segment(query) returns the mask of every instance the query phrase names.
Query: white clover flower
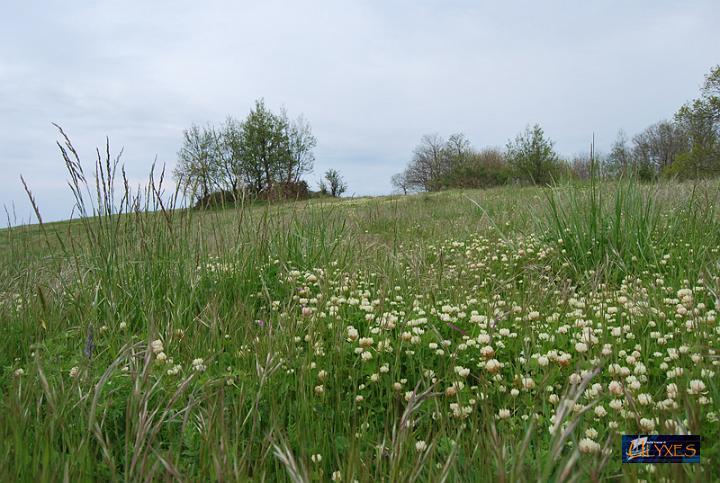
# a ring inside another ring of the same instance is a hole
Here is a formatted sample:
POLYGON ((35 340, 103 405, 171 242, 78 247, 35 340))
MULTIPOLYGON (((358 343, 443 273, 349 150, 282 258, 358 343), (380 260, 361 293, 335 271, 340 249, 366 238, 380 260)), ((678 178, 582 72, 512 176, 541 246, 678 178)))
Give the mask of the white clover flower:
POLYGON ((415 443, 415 448, 417 452, 423 452, 427 449, 427 445, 425 441, 421 440, 420 440, 415 443))
POLYGON ((462 377, 467 377, 470 373, 470 369, 461 366, 457 366, 453 369, 455 373, 462 377))
POLYGON ((506 419, 510 418, 511 414, 510 410, 508 409, 499 409, 497 417, 500 419, 506 419))
POLYGON ((587 352, 588 348, 587 344, 586 344, 583 342, 579 342, 575 344, 575 348, 576 352, 581 353, 583 353, 587 352))
POLYGON ((596 453, 601 450, 601 446, 595 441, 589 438, 582 438, 578 444, 578 449, 581 453, 585 454, 596 453))
POLYGON ((493 373, 499 371, 502 366, 500 362, 495 359, 489 359, 485 364, 485 368, 488 372, 493 373))
POLYGON ((205 364, 204 363, 204 359, 200 358, 195 358, 192 362, 193 369, 197 372, 204 372, 207 368, 205 364))
POLYGON ((311 457, 311 461, 316 464, 320 463, 322 460, 322 455, 320 454, 313 454, 311 457))
POLYGON ((594 407, 594 412, 596 416, 601 418, 607 415, 607 411, 602 405, 598 405, 594 407))
POLYGON ((536 384, 534 380, 530 377, 523 377, 521 381, 521 382, 523 386, 526 390, 531 390, 535 388, 536 384))
POLYGON ((640 425, 643 430, 648 432, 653 431, 655 427, 655 423, 654 420, 646 418, 641 418, 640 421, 640 425))
POLYGON ((159 339, 158 339, 151 342, 151 348, 152 352, 156 355, 164 351, 163 342, 159 339))
POLYGON ((320 395, 324 393, 325 389, 323 385, 316 385, 314 388, 314 390, 315 394, 320 395))
POLYGON ((75 366, 71 368, 69 372, 69 376, 72 378, 76 378, 79 374, 79 367, 75 366))
POLYGON ((688 393, 697 395, 698 394, 702 393, 705 389, 705 385, 703 381, 701 380, 696 379, 690 381, 689 386, 688 393))

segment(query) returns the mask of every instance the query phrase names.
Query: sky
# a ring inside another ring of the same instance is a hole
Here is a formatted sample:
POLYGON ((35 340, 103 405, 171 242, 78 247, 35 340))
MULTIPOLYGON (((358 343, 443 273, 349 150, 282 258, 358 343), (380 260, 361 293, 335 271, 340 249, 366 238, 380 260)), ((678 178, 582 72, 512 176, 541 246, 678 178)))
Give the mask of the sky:
POLYGON ((390 194, 389 178, 404 168, 423 134, 464 132, 476 147, 502 147, 529 124, 540 123, 560 154, 568 156, 587 151, 594 132, 598 151, 607 151, 621 128, 631 135, 660 120, 670 118, 683 103, 697 96, 705 74, 720 61, 720 1, 703 1, 434 1, 183 1, 38 1, 4 0, 0 20, 0 203, 8 210, 12 224, 35 221, 20 179, 22 174, 37 201, 45 221, 69 218, 73 207, 66 170, 55 143, 60 138, 52 122, 62 125, 88 168, 93 165, 96 146, 104 146, 107 136, 113 154, 123 149, 122 162, 133 185, 144 183, 153 162, 173 168, 184 130, 192 124, 221 123, 228 115, 242 120, 259 97, 275 110, 285 106, 291 118, 303 113, 318 140, 314 172, 306 177, 312 186, 330 166, 341 171, 349 185, 349 196, 390 194))

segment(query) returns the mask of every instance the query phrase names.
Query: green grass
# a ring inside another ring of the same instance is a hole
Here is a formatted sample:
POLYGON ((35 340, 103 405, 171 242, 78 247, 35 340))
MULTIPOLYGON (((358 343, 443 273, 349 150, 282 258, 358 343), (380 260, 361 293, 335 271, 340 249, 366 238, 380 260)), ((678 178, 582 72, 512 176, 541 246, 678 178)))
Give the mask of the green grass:
POLYGON ((469 481, 634 480, 710 481, 719 473, 717 359, 720 337, 716 321, 720 225, 716 210, 718 183, 639 185, 630 182, 553 188, 505 188, 335 201, 322 200, 199 212, 160 207, 147 190, 149 213, 124 203, 117 213, 108 209, 113 179, 108 168, 93 199, 78 200, 92 217, 71 222, 18 227, 0 232, 0 366, 0 477, 3 481, 170 480, 328 481, 335 475, 345 481, 469 481), (702 465, 620 465, 620 433, 687 431, 703 435, 702 465), (693 380, 703 381, 702 395, 689 390, 693 380), (624 388, 616 395, 610 391, 613 380, 624 388), (669 383, 678 389, 668 397, 669 383))

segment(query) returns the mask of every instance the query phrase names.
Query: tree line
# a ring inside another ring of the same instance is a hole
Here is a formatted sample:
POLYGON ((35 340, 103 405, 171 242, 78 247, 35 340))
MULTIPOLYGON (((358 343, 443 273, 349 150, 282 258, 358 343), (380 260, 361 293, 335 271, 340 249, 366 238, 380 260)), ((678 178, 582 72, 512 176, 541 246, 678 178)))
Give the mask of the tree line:
MULTIPOLYGON (((317 142, 309 123, 302 115, 292 121, 283 108, 278 114, 270 110, 260 98, 242 122, 230 116, 218 126, 209 125, 202 127, 194 124, 183 132, 183 143, 178 153, 178 162, 173 174, 196 204, 212 204, 221 198, 227 201, 236 199, 240 195, 269 199, 304 198, 311 194, 307 182, 302 179, 304 175, 312 172, 315 159, 314 152, 317 142)), ((332 169, 325 173, 326 180, 320 184, 320 192, 339 197, 348 187, 337 171, 332 169)))
POLYGON ((606 177, 634 176, 642 180, 652 180, 662 176, 683 179, 720 176, 720 66, 715 66, 706 77, 699 97, 683 105, 671 120, 664 120, 650 126, 630 139, 621 129, 608 155, 592 153, 581 154, 569 159, 562 159, 554 149, 554 144, 545 134, 541 126, 537 124, 528 127, 507 143, 504 150, 495 148, 475 149, 462 133, 453 134, 447 140, 436 134, 424 135, 414 150, 412 157, 404 171, 393 176, 391 181, 396 190, 406 193, 410 191, 433 191, 450 188, 482 188, 513 182, 544 184, 566 177, 585 179, 593 174, 606 177))

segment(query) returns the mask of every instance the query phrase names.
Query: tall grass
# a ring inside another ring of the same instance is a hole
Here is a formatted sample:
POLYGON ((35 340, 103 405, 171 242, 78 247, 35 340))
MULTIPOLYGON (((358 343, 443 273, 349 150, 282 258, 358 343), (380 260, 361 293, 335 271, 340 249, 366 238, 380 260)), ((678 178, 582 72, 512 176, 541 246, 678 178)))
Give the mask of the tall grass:
POLYGON ((688 191, 673 183, 662 183, 644 186, 634 179, 625 179, 614 183, 600 184, 594 179, 588 187, 557 187, 547 189, 548 214, 541 222, 541 226, 552 240, 556 241, 564 259, 570 265, 576 276, 599 272, 607 280, 618 282, 625 276, 646 271, 668 275, 676 279, 690 278, 697 279, 708 266, 710 261, 717 258, 717 248, 720 243, 720 223, 716 211, 719 193, 717 183, 712 181, 693 185, 688 191))
MULTIPOLYGON (((715 197, 709 184, 674 196, 677 184, 648 188, 632 183, 548 192, 549 215, 537 230, 538 213, 522 206, 543 201, 537 189, 495 190, 328 203, 317 201, 255 207, 239 204, 207 212, 184 209, 180 192, 165 193, 163 172, 152 174, 141 192, 132 191, 118 160, 106 145, 88 173, 68 138, 61 131, 60 153, 67 167, 78 219, 64 224, 42 224, 41 207, 35 205, 39 226, 14 228, 2 234, 9 249, 0 259, 0 313, 3 323, 0 351, 0 477, 4 481, 151 481, 328 481, 332 476, 347 481, 561 481, 647 477, 636 469, 622 469, 611 452, 616 436, 591 418, 596 401, 587 401, 587 391, 595 382, 607 386, 606 359, 576 353, 570 367, 539 368, 531 355, 549 350, 539 333, 552 332, 554 312, 567 311, 570 299, 583 297, 565 279, 567 269, 578 275, 593 270, 609 282, 631 275, 650 279, 657 271, 677 280, 707 273, 718 257, 715 197), (504 364, 502 383, 487 374, 476 345, 466 352, 455 347, 488 333, 504 364), (373 350, 373 360, 364 364, 348 339, 348 325, 375 339, 374 346, 387 337, 394 351, 373 350), (605 454, 581 455, 578 444, 588 423, 600 431, 605 454), (488 317, 486 329, 459 317, 448 323, 441 316, 446 305, 488 317), (427 319, 421 343, 411 345, 399 335, 418 319, 427 319), (456 366, 470 369, 462 393, 447 392, 457 380, 456 366), (534 377, 538 387, 509 396, 527 374, 534 377), (466 417, 454 418, 449 405, 456 403, 474 408, 466 417), (372 332, 391 314, 397 326, 372 332), (370 313, 357 307, 363 297, 373 308, 370 313), (565 368, 584 377, 570 383, 565 368), (508 408, 513 418, 499 418, 498 408, 508 408), (559 400, 548 403, 548 385, 559 400), (168 360, 159 361, 157 340, 168 360), (43 249, 22 248, 29 241, 43 249)), ((705 413, 689 402, 669 415, 698 432, 705 413)), ((667 468, 663 476, 674 479, 700 479, 718 466, 712 460, 701 469, 667 468)), ((570 351, 576 339, 552 333, 557 348, 570 351)), ((654 385, 665 376, 653 368, 649 375, 654 385)), ((701 343, 687 336, 683 342, 698 351, 701 343)), ((647 299, 661 308, 661 296, 654 292, 647 299)), ((709 386, 710 397, 720 397, 719 387, 709 386)), ((717 456, 717 445, 708 444, 708 455, 717 456)), ((719 431, 705 428, 703 434, 711 438, 719 431)))

